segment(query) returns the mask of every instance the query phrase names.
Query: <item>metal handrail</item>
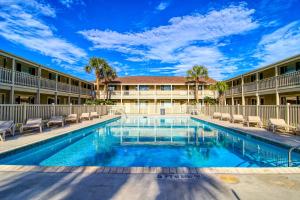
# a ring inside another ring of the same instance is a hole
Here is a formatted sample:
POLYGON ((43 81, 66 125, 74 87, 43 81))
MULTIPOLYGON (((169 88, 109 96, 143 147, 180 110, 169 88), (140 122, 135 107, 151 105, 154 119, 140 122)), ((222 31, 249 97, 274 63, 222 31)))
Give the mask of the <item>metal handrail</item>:
POLYGON ((292 151, 296 149, 300 148, 300 145, 292 147, 289 149, 288 156, 288 167, 291 167, 292 165, 292 151))

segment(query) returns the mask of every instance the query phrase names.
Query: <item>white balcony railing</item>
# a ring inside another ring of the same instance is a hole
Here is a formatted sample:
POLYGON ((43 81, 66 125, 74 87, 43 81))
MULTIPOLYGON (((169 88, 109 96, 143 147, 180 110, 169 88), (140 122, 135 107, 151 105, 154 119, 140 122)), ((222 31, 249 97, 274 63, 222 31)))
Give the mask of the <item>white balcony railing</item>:
POLYGON ((11 84, 12 82, 12 70, 0 67, 0 82, 2 83, 6 83, 11 84))
POLYGON ((258 90, 257 89, 257 83, 256 82, 252 82, 250 83, 245 83, 244 86, 244 92, 250 92, 258 90))
MULTIPOLYGON (((41 89, 55 90, 57 89, 58 91, 75 93, 79 94, 80 92, 80 88, 79 86, 69 85, 68 83, 56 82, 55 80, 51 80, 46 78, 38 77, 40 76, 31 75, 25 72, 13 71, 13 70, 0 67, 0 83, 13 84, 13 73, 15 73, 15 79, 14 84, 17 85, 38 88, 40 84, 41 89)), ((91 89, 81 88, 82 92, 82 94, 90 95, 92 94, 92 90, 91 89)))
POLYGON ((39 80, 38 76, 36 76, 28 74, 29 73, 15 71, 15 84, 17 85, 33 87, 38 87, 38 78, 39 80))
POLYGON ((40 81, 41 81, 40 83, 40 87, 44 89, 55 90, 56 88, 56 81, 47 79, 45 78, 41 78, 40 81))
MULTIPOLYGON (((275 89, 276 87, 276 80, 278 84, 278 88, 294 86, 296 86, 300 85, 300 71, 295 71, 297 72, 293 72, 277 76, 278 77, 272 77, 264 79, 261 80, 257 82, 247 83, 244 84, 244 92, 250 92, 260 90, 264 90, 275 89)), ((228 96, 232 94, 237 94, 241 93, 241 88, 240 90, 237 86, 232 88, 231 88, 224 93, 228 96)))

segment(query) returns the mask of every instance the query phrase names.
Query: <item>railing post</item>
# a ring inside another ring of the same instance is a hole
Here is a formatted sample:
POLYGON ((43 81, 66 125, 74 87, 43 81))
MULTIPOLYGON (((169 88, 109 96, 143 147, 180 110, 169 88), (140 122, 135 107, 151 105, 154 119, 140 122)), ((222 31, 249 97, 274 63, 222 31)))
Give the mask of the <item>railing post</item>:
POLYGON ((239 106, 241 105, 237 104, 237 113, 239 116, 240 112, 240 107, 239 106))
POLYGON ((287 103, 286 106, 286 121, 288 126, 287 129, 289 131, 290 120, 289 117, 290 103, 287 103))
POLYGON ((52 109, 52 116, 55 116, 55 104, 53 102, 51 107, 52 109))
POLYGON ((27 107, 25 102, 23 105, 23 121, 22 119, 23 123, 26 123, 27 113, 27 107))
POLYGON ((72 114, 72 103, 70 103, 69 106, 69 114, 72 114))

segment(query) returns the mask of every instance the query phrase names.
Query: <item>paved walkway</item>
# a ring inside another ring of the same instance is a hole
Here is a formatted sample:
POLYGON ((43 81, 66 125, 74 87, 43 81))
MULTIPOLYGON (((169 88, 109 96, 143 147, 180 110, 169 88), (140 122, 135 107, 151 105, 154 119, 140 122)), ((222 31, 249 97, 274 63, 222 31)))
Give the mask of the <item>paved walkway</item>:
POLYGON ((252 200, 262 199, 266 200, 271 199, 286 199, 293 200, 299 199, 300 191, 300 174, 287 174, 252 175, 208 174, 204 173, 197 176, 191 176, 184 174, 179 175, 161 174, 108 174, 86 173, 48 173, 28 172, 24 173, 20 172, 0 172, 0 199, 4 200, 17 199, 83 199, 87 200, 92 199, 138 200, 167 199, 177 200, 192 199, 247 199, 252 200))
POLYGON ((36 132, 32 133, 25 133, 21 135, 20 134, 15 136, 16 137, 7 137, 5 142, 0 142, 0 153, 2 153, 18 148, 32 144, 41 141, 61 135, 66 134, 79 129, 82 128, 90 126, 104 121, 118 117, 119 116, 115 116, 107 115, 96 119, 84 121, 80 123, 75 124, 67 125, 64 127, 55 127, 51 129, 46 129, 44 132, 40 133, 36 132))
POLYGON ((290 147, 292 146, 296 146, 300 145, 300 136, 298 136, 286 133, 274 133, 267 130, 263 128, 253 127, 248 127, 241 124, 235 123, 231 123, 227 121, 223 121, 216 119, 212 119, 211 117, 205 116, 191 116, 193 117, 202 120, 213 123, 214 124, 237 130, 243 132, 247 133, 247 134, 262 138, 276 143, 280 143, 290 147))

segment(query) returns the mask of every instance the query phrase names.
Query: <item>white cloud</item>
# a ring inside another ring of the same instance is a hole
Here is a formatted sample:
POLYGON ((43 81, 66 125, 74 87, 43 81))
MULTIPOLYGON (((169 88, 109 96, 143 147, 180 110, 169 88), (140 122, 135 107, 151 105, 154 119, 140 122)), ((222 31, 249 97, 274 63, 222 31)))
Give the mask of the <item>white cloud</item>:
MULTIPOLYGON (((93 43, 93 48, 98 49, 106 49, 116 51, 127 54, 129 58, 126 60, 133 61, 138 61, 157 60, 163 63, 171 63, 175 65, 175 71, 182 72, 181 68, 185 66, 191 67, 194 64, 204 64, 221 67, 218 61, 228 59, 215 47, 211 47, 210 43, 217 44, 219 40, 232 35, 241 34, 254 29, 259 26, 252 16, 255 10, 246 8, 244 4, 237 6, 233 6, 220 10, 214 10, 204 15, 197 14, 171 18, 168 25, 157 27, 141 32, 134 32, 122 33, 111 30, 99 30, 95 29, 79 31, 80 34, 93 43)), ((219 70, 218 74, 211 75, 220 79, 225 70, 219 70)))
POLYGON ((164 10, 168 7, 170 3, 168 2, 161 2, 156 8, 156 10, 160 11, 164 10))
POLYGON ((52 58, 63 61, 69 63, 74 63, 82 58, 86 57, 85 51, 79 48, 67 41, 55 35, 52 29, 46 23, 42 21, 41 17, 55 17, 55 13, 54 9, 47 4, 45 5, 33 0, 23 1, 13 0, 15 1, 5 0, 0 1, 0 35, 6 39, 17 44, 20 44, 32 50, 34 50, 52 58))
POLYGON ((300 53, 300 21, 294 21, 284 26, 269 34, 263 36, 260 42, 259 42, 255 56, 261 60, 260 66, 263 66, 277 61, 300 53))
POLYGON ((76 4, 84 5, 84 2, 81 0, 60 0, 60 3, 69 8, 73 5, 76 4))

